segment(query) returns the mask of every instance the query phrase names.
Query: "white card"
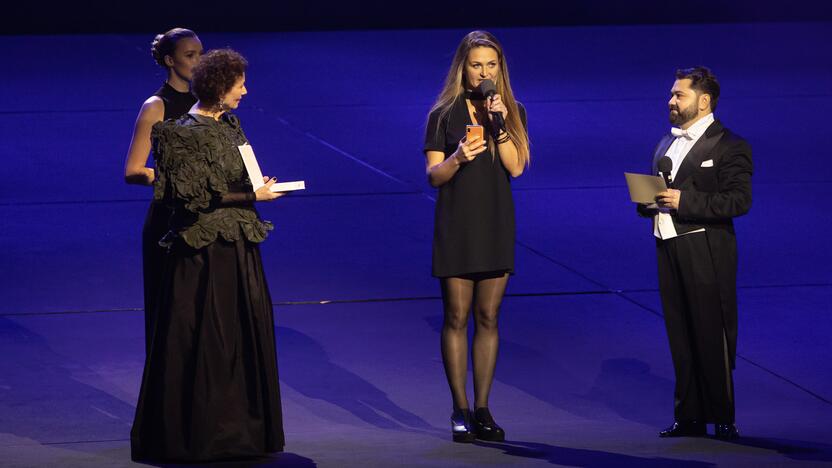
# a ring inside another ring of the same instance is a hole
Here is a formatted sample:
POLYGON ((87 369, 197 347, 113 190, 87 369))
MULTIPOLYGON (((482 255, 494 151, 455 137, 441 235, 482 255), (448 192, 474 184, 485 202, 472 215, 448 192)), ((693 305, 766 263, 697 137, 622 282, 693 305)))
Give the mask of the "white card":
POLYGON ((305 181, 293 181, 289 182, 275 183, 270 188, 270 192, 286 192, 300 190, 305 190, 305 181))
POLYGON ((251 146, 247 144, 237 146, 240 152, 250 180, 253 187, 254 192, 264 185, 262 173, 251 146))

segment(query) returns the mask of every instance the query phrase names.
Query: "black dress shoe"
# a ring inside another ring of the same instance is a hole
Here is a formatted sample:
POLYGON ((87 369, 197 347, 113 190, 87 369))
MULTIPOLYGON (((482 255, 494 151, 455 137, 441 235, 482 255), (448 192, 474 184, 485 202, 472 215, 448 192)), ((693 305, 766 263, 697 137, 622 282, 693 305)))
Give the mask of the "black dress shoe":
POLYGON ((505 433, 503 429, 497 425, 487 408, 476 408, 473 421, 476 438, 481 440, 501 442, 505 440, 505 433))
POLYGON ((734 440, 739 438, 739 433, 735 424, 715 424, 715 438, 722 440, 734 440))
POLYGON ((454 442, 463 443, 470 443, 474 441, 476 437, 472 424, 471 410, 467 409, 456 409, 451 416, 452 430, 452 438, 454 442))
POLYGON ((673 423, 673 425, 664 430, 659 433, 659 437, 663 438, 674 437, 700 437, 706 435, 706 424, 695 421, 683 422, 678 421, 673 423))

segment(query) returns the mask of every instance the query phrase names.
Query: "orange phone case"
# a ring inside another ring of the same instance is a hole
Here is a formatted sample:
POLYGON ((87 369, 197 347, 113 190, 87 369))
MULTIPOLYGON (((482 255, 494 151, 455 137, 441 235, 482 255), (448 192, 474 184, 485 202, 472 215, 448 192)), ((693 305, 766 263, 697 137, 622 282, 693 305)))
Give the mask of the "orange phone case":
POLYGON ((471 141, 472 137, 476 135, 480 137, 480 139, 484 139, 484 127, 480 125, 466 125, 466 141, 471 141))

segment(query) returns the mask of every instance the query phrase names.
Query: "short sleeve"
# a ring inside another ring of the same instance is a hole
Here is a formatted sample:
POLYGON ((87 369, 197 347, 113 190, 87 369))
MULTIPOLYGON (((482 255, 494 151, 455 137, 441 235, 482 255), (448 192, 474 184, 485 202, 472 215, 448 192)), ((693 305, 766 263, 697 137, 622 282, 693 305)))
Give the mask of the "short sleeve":
POLYGON ((425 140, 423 150, 424 152, 431 151, 437 151, 444 152, 446 147, 446 134, 447 118, 445 118, 440 120, 440 109, 436 109, 430 113, 426 127, 425 140))
POLYGON ((157 167, 157 178, 154 189, 154 198, 175 203, 192 212, 202 211, 211 207, 212 203, 222 198, 229 191, 220 163, 217 159, 217 141, 208 132, 172 121, 166 121, 155 124, 151 133, 154 156, 157 167))

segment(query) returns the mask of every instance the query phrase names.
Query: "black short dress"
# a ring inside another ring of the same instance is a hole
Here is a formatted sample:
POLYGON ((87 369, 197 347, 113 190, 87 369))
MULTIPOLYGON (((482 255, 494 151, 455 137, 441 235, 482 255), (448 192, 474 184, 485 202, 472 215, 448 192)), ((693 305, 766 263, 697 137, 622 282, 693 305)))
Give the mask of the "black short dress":
MULTIPOLYGON (((455 277, 488 272, 514 272, 515 214, 509 173, 503 165, 495 144, 490 142, 491 148, 460 168, 453 178, 439 188, 435 212, 432 271, 433 276, 440 278, 455 277)), ((449 158, 456 150, 459 142, 465 135, 466 125, 472 124, 464 96, 460 96, 445 117, 440 120, 438 110, 430 113, 426 130, 424 151, 441 151, 449 158)), ((526 126, 526 113, 524 107, 518 103, 522 123, 526 126)))

